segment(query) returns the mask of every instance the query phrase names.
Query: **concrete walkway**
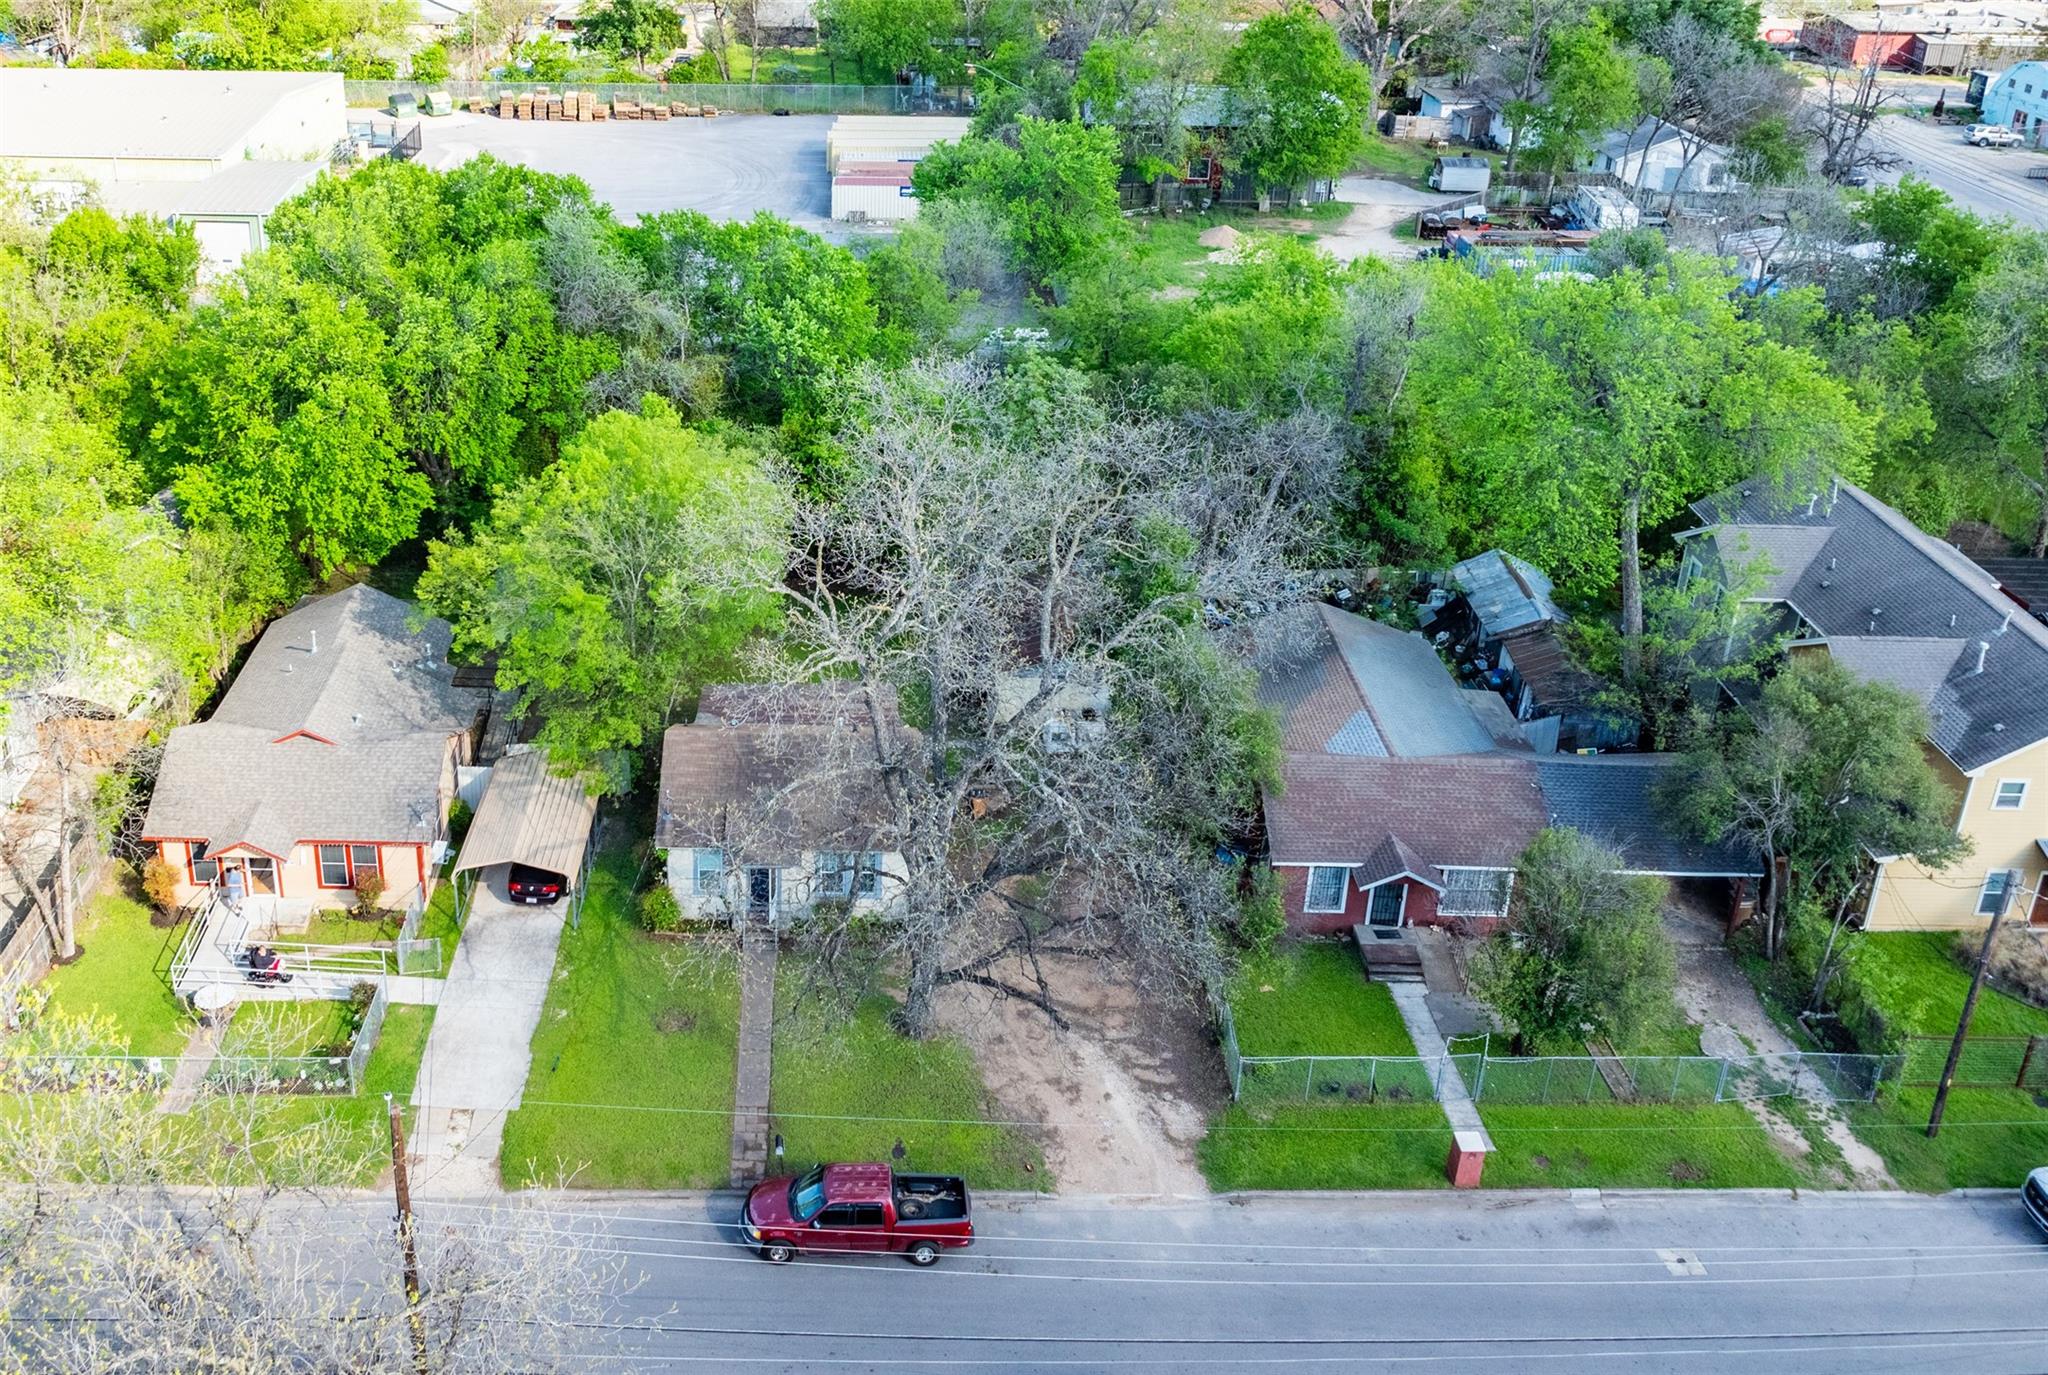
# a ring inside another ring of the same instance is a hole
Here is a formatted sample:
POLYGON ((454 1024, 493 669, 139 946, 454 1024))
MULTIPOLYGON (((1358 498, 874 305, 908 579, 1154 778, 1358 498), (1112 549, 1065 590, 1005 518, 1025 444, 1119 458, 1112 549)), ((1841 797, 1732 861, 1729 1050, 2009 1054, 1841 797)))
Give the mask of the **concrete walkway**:
MULTIPOLYGON (((1425 985, 1393 984, 1387 986, 1421 1059, 1441 1063, 1447 1048, 1429 1006, 1425 985)), ((1475 1132, 1485 1137, 1485 1128, 1456 1063, 1445 1064, 1439 1085, 1439 1101, 1453 1130, 1457 1132, 1475 1132)), ((1488 1136, 1485 1150, 1492 1151, 1492 1145, 1488 1136)))
POLYGON ((734 1110, 729 1157, 730 1182, 737 1187, 760 1179, 767 1170, 775 979, 780 945, 774 929, 764 921, 746 919, 742 930, 741 994, 734 1110))
POLYGON ((503 897, 504 871, 492 871, 479 887, 437 1007, 412 1101, 418 1112, 409 1148, 418 1163, 413 1188, 422 1195, 491 1192, 499 1190, 498 1155, 506 1113, 519 1104, 529 1068, 530 1047, 552 975, 566 907, 517 907, 503 897))

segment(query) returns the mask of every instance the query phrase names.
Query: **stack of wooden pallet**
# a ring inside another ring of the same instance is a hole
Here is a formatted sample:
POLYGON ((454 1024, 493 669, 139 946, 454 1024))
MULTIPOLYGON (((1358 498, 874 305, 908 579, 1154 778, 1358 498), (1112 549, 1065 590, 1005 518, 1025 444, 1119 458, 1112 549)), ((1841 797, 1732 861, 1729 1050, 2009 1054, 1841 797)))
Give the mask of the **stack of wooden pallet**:
POLYGON ((502 93, 495 101, 477 100, 470 107, 479 111, 495 111, 499 118, 548 121, 601 122, 609 119, 666 121, 675 117, 716 117, 721 112, 712 105, 696 106, 679 101, 641 103, 618 96, 606 101, 590 91, 572 91, 556 94, 542 88, 526 93, 502 93))

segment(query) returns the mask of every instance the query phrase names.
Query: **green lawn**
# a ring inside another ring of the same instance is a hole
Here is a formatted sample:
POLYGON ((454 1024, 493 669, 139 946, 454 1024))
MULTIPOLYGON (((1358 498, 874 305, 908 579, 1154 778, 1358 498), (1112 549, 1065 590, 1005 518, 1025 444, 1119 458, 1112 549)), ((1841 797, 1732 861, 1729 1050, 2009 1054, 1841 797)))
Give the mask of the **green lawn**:
POLYGON ((243 1002, 235 1008, 223 1050, 232 1054, 245 1047, 247 1052, 287 1056, 314 1054, 318 1048, 333 1046, 348 1040, 354 1031, 349 1003, 341 1000, 321 999, 300 1001, 269 1001, 243 1002))
MULTIPOLYGON (((1440 154, 1415 141, 1390 139, 1375 132, 1367 132, 1366 145, 1355 165, 1357 171, 1423 184, 1434 160, 1440 154)), ((1472 151, 1460 148, 1454 151, 1462 156, 1472 151)))
POLYGON ((1218 1116, 1198 1148, 1198 1161, 1211 1187, 1219 1191, 1262 1189, 1394 1189, 1446 1187, 1445 1170, 1452 1134, 1440 1108, 1432 1103, 1331 1106, 1318 1104, 1284 1105, 1261 1110, 1232 1106, 1218 1116))
POLYGON ((849 1016, 817 1006, 790 1007, 798 972, 796 959, 785 956, 781 972, 771 1094, 776 1130, 785 1139, 787 1168, 801 1169, 822 1161, 892 1161, 899 1169, 958 1174, 983 1189, 1044 1189, 1052 1187, 1039 1148, 1019 1129, 989 1124, 994 1105, 967 1046, 953 1038, 908 1041, 889 1025, 896 1003, 885 997, 869 997, 849 1016))
POLYGON ((568 1170, 579 1186, 599 1188, 713 1187, 726 1183, 738 1016, 738 982, 728 960, 681 941, 657 940, 641 930, 632 910, 633 858, 615 844, 597 858, 578 930, 565 931, 532 1053, 524 1104, 507 1118, 500 1168, 509 1187, 549 1183, 568 1170))
MULTIPOLYGON (((767 48, 757 54, 746 45, 734 43, 728 48, 728 65, 734 83, 803 84, 821 84, 830 82, 834 72, 824 53, 816 48, 795 49, 767 48), (791 78, 777 76, 776 69, 783 66, 795 67, 799 74, 791 78)), ((859 74, 843 63, 836 72, 842 84, 859 84, 859 74)))
MULTIPOLYGON (((1904 1034, 1950 1036, 1954 1032, 1969 982, 1969 973, 1953 956, 1955 933, 1900 932, 1863 934, 1854 938, 1849 955, 1874 988, 1882 989, 1888 1018, 1904 1034)), ((2048 1034, 2048 1013, 1987 986, 1980 995, 1972 1021, 1972 1036, 2023 1036, 2048 1034)))
POLYGON ((1357 953, 1348 941, 1322 941, 1284 946, 1270 958, 1248 963, 1233 985, 1230 998, 1240 1053, 1249 1056, 1415 1056, 1414 1045, 1386 986, 1367 982, 1357 953))
MULTIPOLYGON (((326 909, 314 912, 304 933, 290 934, 280 939, 314 945, 331 944, 347 945, 390 944, 396 941, 402 922, 402 913, 394 912, 373 921, 359 918, 342 909, 326 909)), ((454 885, 444 872, 421 918, 419 938, 440 940, 443 948, 439 976, 444 976, 452 963, 461 932, 456 918, 454 885)))
POLYGON ((42 986, 50 993, 50 1009, 75 1015, 96 1011, 112 1018, 117 1036, 125 1040, 133 1054, 172 1055, 181 1051, 196 1023, 170 989, 164 972, 183 929, 167 930, 150 925, 148 906, 109 886, 90 900, 80 922, 78 938, 84 952, 78 963, 53 969, 42 986))
POLYGON ((1262 216, 1251 212, 1218 212, 1165 216, 1139 216, 1130 221, 1132 231, 1131 254, 1141 271, 1141 282, 1154 288, 1198 286, 1218 265, 1212 254, 1216 251, 1197 242, 1203 231, 1225 224, 1244 233, 1285 233, 1312 244, 1316 236, 1282 222, 1288 220, 1336 218, 1350 211, 1348 204, 1329 206, 1319 206, 1287 214, 1262 216))
POLYGON ((1668 1106, 1605 1104, 1489 1107, 1481 1103, 1481 1116, 1497 1149, 1485 1167, 1484 1185, 1497 1188, 1566 1187, 1792 1187, 1813 1183, 1806 1170, 1781 1151, 1748 1110, 1739 1103, 1668 1106))
POLYGON ((2048 1112, 2030 1093, 2014 1090, 1959 1088, 1951 1090, 1940 1135, 1931 1141, 1924 1135, 1935 1089, 1929 1085, 1890 1090, 1875 1103, 1850 1105, 1844 1110, 1855 1133, 1883 1157, 1894 1179, 1903 1187, 1928 1192, 1965 1187, 2018 1187, 2030 1170, 2048 1162, 2048 1112))

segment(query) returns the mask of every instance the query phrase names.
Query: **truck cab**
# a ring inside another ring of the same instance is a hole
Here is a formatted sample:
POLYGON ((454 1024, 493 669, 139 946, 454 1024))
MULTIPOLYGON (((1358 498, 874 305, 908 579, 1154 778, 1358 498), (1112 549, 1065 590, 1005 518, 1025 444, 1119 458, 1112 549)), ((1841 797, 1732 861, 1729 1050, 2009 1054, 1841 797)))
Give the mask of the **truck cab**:
POLYGON ((968 1191, 962 1178, 936 1175, 899 1175, 883 1164, 827 1164, 800 1175, 772 1178, 754 1187, 742 1207, 739 1226, 742 1238, 766 1260, 782 1264, 805 1252, 824 1254, 899 1253, 918 1266, 934 1264, 942 1250, 970 1246, 973 1238, 968 1191))

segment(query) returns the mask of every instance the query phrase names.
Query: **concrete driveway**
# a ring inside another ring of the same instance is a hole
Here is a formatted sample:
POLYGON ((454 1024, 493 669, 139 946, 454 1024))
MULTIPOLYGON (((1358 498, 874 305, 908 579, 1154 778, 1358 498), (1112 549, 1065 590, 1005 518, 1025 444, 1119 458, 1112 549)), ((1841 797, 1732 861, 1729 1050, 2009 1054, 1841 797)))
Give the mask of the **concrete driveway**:
POLYGON ((1890 115, 1875 121, 1870 134, 1875 143, 1905 159, 1905 167, 1883 179, 1895 180, 1906 171, 1942 190, 1963 208, 1985 218, 2009 217, 2024 226, 2048 229, 2048 180, 2029 180, 2025 174, 2031 168, 2048 167, 2048 155, 2022 149, 1977 148, 1964 143, 1960 126, 1931 123, 1908 116, 1890 115))
POLYGON ((513 905, 505 895, 506 865, 484 872, 431 1028, 412 1102, 420 1110, 411 1150, 420 1163, 417 1186, 426 1192, 471 1192, 498 1188, 497 1159, 505 1116, 520 1101, 529 1068, 530 1047, 552 975, 567 908, 562 904, 538 908, 513 905))
POLYGON ((845 237, 846 228, 830 221, 830 181, 825 168, 825 137, 834 117, 751 114, 652 121, 585 123, 508 120, 465 112, 422 120, 422 163, 442 170, 482 153, 545 172, 578 176, 625 221, 672 209, 695 209, 719 220, 743 220, 765 209, 801 227, 845 237))

